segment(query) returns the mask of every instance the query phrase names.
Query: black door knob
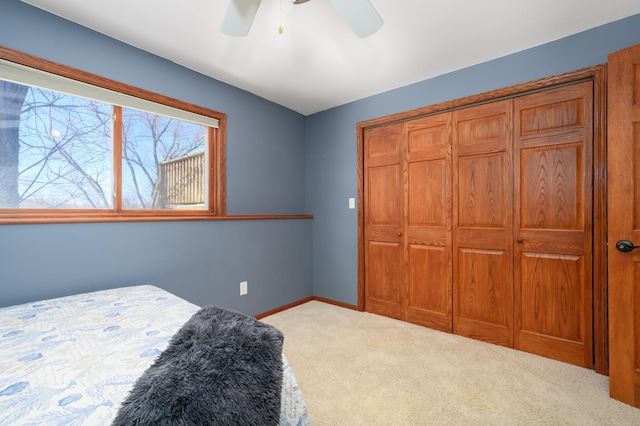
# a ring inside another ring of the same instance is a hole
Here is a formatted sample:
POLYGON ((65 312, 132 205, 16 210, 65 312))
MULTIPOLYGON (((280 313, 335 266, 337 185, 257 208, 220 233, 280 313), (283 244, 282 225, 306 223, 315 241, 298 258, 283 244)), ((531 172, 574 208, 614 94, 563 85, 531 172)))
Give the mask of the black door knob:
POLYGON ((629 252, 639 247, 635 246, 631 241, 627 240, 621 240, 616 243, 616 248, 621 252, 629 252))

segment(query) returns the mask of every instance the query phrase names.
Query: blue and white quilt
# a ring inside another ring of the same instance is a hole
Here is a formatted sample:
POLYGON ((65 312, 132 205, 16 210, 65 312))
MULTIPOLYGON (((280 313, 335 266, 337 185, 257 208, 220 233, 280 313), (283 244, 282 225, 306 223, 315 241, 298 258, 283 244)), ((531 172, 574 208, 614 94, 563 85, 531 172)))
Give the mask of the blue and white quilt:
MULTIPOLYGON (((155 286, 134 286, 94 292, 14 306, 0 309, 0 425, 109 425, 138 377, 151 365, 154 359, 166 346, 171 336, 200 308, 155 286)), ((288 362, 283 354, 283 379, 281 425, 308 425, 309 421, 304 400, 288 362)))

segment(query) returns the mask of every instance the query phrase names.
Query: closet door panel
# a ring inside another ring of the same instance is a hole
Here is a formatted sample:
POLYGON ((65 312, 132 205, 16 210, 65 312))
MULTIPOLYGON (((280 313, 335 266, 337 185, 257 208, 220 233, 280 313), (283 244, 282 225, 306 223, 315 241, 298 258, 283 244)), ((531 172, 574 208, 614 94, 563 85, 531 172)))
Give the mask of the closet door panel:
POLYGON ((406 317, 408 321, 444 331, 452 332, 452 298, 451 215, 451 132, 450 126, 451 112, 414 120, 407 123, 407 195, 406 204, 407 218, 405 238, 408 270, 406 317))
POLYGON ((403 160, 404 142, 402 125, 391 125, 365 131, 364 141, 364 208, 365 230, 365 307, 367 311, 399 319, 404 318, 404 240, 402 235, 404 226, 404 205, 403 160))
POLYGON ((515 164, 516 185, 515 228, 515 348, 590 368, 593 364, 592 341, 592 142, 592 83, 587 82, 521 97, 515 100, 515 147, 517 160, 515 164))
POLYGON ((522 182, 521 203, 521 227, 532 229, 569 229, 582 230, 584 222, 583 213, 580 197, 584 192, 582 187, 584 179, 582 143, 573 143, 560 146, 549 146, 533 149, 524 149, 521 154, 521 171, 525 177, 522 182))
POLYGON ((401 244, 395 242, 369 241, 367 248, 368 253, 367 270, 369 278, 367 283, 368 287, 368 305, 369 311, 398 319, 402 319, 400 306, 402 302, 402 293, 398 287, 398 283, 403 281, 402 269, 403 259, 403 252, 401 244))
POLYGON ((401 205, 402 197, 400 193, 401 185, 401 170, 400 166, 396 164, 390 165, 370 166, 368 170, 368 185, 369 189, 368 194, 369 198, 368 209, 368 214, 369 224, 381 226, 398 226, 401 220, 403 214, 401 205))
POLYGON ((538 253, 524 253, 521 258, 522 282, 520 289, 522 304, 519 321, 520 325, 518 335, 518 349, 566 362, 591 368, 591 363, 585 365, 585 353, 584 342, 586 337, 590 336, 590 324, 585 324, 585 317, 582 311, 585 297, 584 285, 585 279, 582 275, 584 270, 584 256, 550 255, 538 253))
POLYGON ((582 285, 583 279, 582 275, 584 258, 580 256, 563 255, 549 256, 545 254, 533 253, 527 253, 522 256, 522 271, 524 276, 528 277, 522 286, 522 299, 532 302, 523 305, 521 317, 522 329, 532 333, 551 336, 572 341, 583 341, 583 319, 580 310, 581 302, 584 297, 582 285))
POLYGON ((454 227, 454 333, 506 346, 513 346, 513 275, 512 222, 512 101, 508 100, 455 111, 454 119, 455 131, 454 142, 454 184, 455 192, 453 213, 454 227))
POLYGON ((506 201, 504 197, 509 195, 503 192, 505 185, 504 179, 505 161, 505 153, 491 153, 493 154, 460 157, 458 161, 458 171, 459 175, 458 188, 458 225, 464 228, 493 227, 505 230, 506 218, 504 207, 506 201))
POLYGON ((409 164, 409 226, 429 226, 442 227, 446 226, 446 205, 447 199, 445 191, 447 184, 447 165, 445 159, 438 159, 427 161, 416 161, 409 164))
POLYGON ((444 331, 451 331, 451 310, 450 293, 448 287, 440 282, 441 277, 450 277, 450 258, 449 249, 445 247, 438 247, 421 244, 409 244, 409 278, 408 315, 410 321, 444 331))
POLYGON ((513 315, 509 308, 509 304, 504 302, 513 292, 508 286, 511 280, 505 273, 511 269, 508 264, 512 261, 508 257, 506 251, 494 250, 472 249, 467 248, 459 250, 458 271, 459 277, 457 290, 460 294, 456 298, 457 303, 454 308, 457 316, 456 329, 459 334, 493 343, 504 345, 508 344, 504 336, 510 332, 508 326, 511 322, 507 315, 513 315))

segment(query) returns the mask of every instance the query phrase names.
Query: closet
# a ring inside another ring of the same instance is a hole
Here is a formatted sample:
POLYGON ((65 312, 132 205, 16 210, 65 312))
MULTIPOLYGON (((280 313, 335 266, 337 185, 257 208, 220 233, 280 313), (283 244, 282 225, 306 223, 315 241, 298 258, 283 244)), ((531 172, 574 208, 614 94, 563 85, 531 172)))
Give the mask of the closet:
POLYGON ((591 368, 593 364, 592 283, 593 153, 593 81, 584 81, 485 103, 445 110, 423 116, 363 127, 362 164, 364 310, 591 368))

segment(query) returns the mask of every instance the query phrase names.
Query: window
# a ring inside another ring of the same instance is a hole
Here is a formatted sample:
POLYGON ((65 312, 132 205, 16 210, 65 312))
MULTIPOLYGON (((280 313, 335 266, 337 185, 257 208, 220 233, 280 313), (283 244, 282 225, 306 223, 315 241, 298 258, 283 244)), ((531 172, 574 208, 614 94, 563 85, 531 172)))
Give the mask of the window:
POLYGON ((201 218, 224 215, 224 133, 225 115, 219 113, 55 64, 0 47, 0 223, 24 220, 43 221, 123 220, 201 218))

